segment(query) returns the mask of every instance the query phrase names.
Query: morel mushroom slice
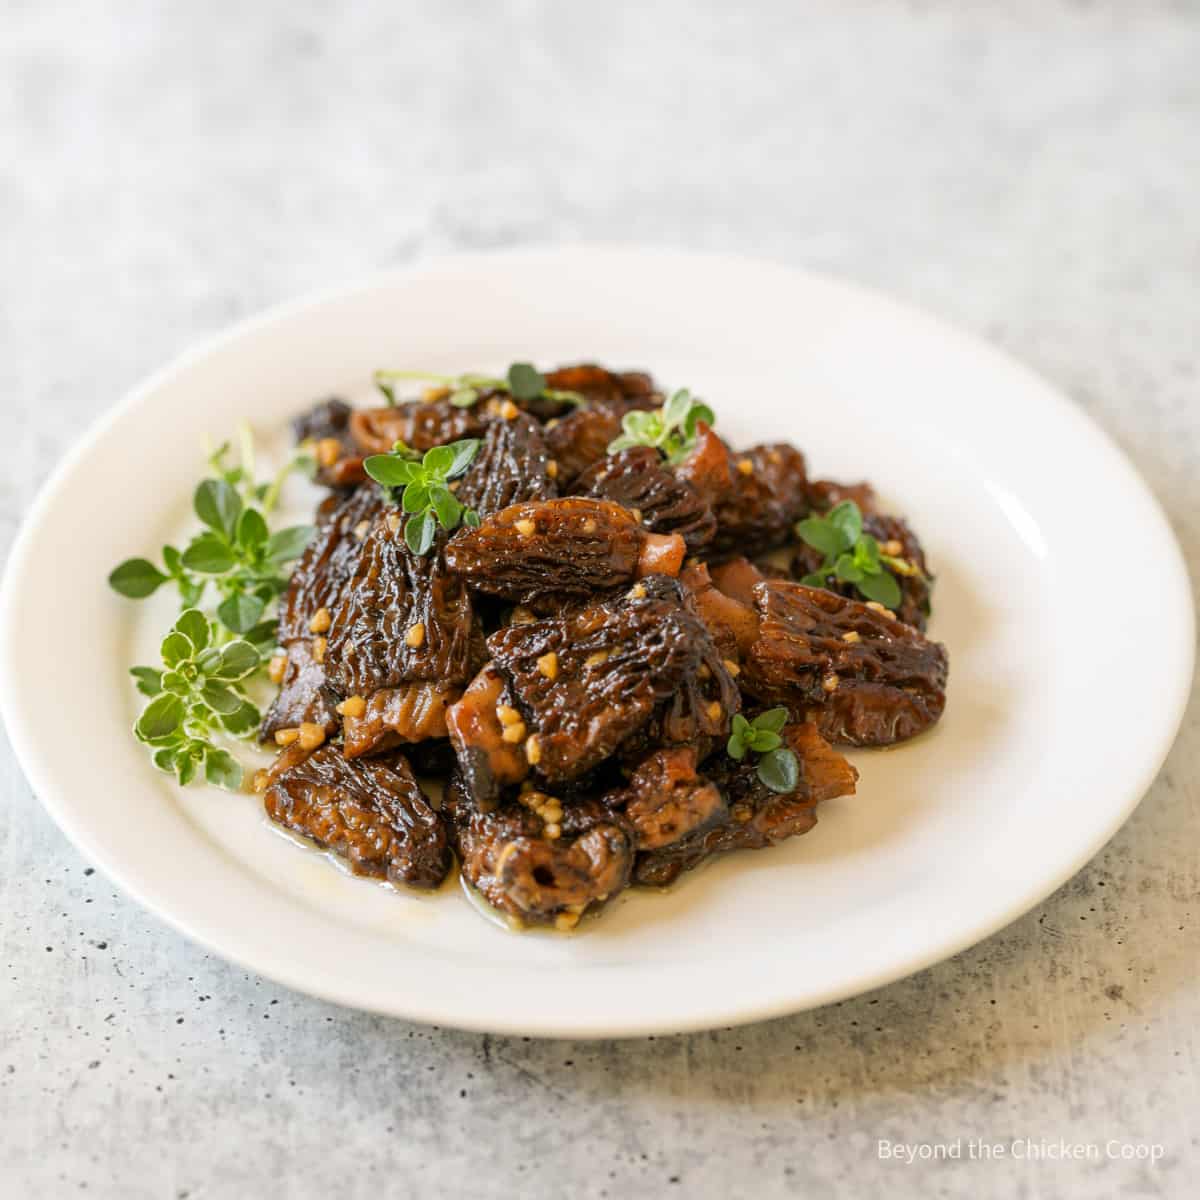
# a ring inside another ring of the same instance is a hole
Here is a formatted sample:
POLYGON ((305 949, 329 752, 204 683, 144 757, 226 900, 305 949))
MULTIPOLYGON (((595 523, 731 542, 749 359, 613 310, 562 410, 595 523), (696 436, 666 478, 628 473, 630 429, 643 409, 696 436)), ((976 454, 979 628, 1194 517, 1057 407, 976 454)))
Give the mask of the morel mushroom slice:
POLYGON ((322 625, 325 619, 316 616, 323 611, 329 613, 335 607, 354 574, 364 539, 374 520, 384 509, 384 500, 377 487, 360 488, 344 500, 324 508, 313 536, 295 567, 281 608, 278 634, 281 645, 286 645, 296 638, 310 638, 314 635, 313 624, 322 625))
POLYGON ((628 885, 634 858, 633 833, 622 817, 595 799, 566 804, 542 792, 528 792, 494 812, 481 812, 468 800, 454 799, 462 790, 453 780, 446 794, 455 817, 454 829, 463 876, 493 907, 524 924, 552 924, 561 929, 571 929, 588 907, 608 900, 628 885))
MULTIPOLYGON (((901 601, 895 610, 897 618, 924 631, 931 608, 930 601, 933 576, 929 573, 923 549, 913 530, 901 518, 879 515, 867 515, 863 522, 863 531, 877 540, 883 553, 903 561, 904 567, 891 571, 900 589, 901 601)), ((798 579, 818 571, 824 561, 823 554, 806 544, 800 544, 791 561, 791 574, 798 579)), ((829 575, 822 586, 843 596, 859 599, 863 598, 854 585, 829 575)))
MULTIPOLYGON (((736 661, 722 650, 706 625, 703 636, 697 646, 699 663, 694 671, 688 673, 669 697, 658 704, 647 723, 621 747, 620 756, 623 763, 639 760, 657 747, 693 746, 703 758, 719 743, 723 743, 729 736, 733 716, 741 709, 741 696, 734 676, 741 671, 736 661)), ((690 611, 695 612, 691 590, 684 590, 684 599, 690 611)))
POLYGON ((757 446, 733 457, 732 490, 714 507, 718 526, 710 547, 714 555, 723 553, 753 555, 780 545, 787 540, 793 524, 808 511, 805 459, 799 451, 784 443, 757 446))
POLYGON ((714 823, 668 845, 639 854, 635 868, 635 883, 663 887, 713 854, 743 849, 761 849, 807 832, 817 823, 816 807, 822 801, 854 793, 858 772, 828 744, 811 722, 789 724, 782 732, 784 743, 795 754, 799 769, 797 786, 791 793, 779 794, 766 787, 758 777, 756 764, 748 757, 738 762, 721 753, 702 765, 701 772, 718 788, 724 802, 714 823))
MULTIPOLYGON (((557 368, 546 375, 546 390, 575 393, 583 397, 587 409, 615 411, 618 415, 630 407, 648 407, 661 403, 663 398, 655 393, 653 381, 648 374, 640 372, 615 373, 595 364, 580 364, 557 368)), ((552 398, 543 394, 526 401, 517 401, 529 412, 542 420, 557 418, 570 411, 570 402, 552 398)))
POLYGON ((376 515, 366 532, 352 578, 332 616, 325 655, 325 670, 330 683, 340 695, 369 697, 380 688, 394 688, 404 683, 432 681, 445 685, 465 682, 471 674, 475 616, 465 583, 446 568, 443 556, 445 534, 439 534, 428 554, 416 556, 405 543, 403 518, 397 508, 376 515))
POLYGON ((460 530, 446 548, 446 563, 473 587, 523 605, 541 597, 585 597, 624 586, 637 574, 656 569, 667 573, 678 572, 685 551, 682 537, 647 534, 629 511, 614 503, 579 497, 514 504, 484 520, 479 527, 460 530))
POLYGON ((265 741, 281 728, 295 728, 304 721, 320 725, 330 733, 338 726, 333 707, 337 700, 327 684, 324 659, 332 613, 351 578, 362 549, 361 543, 375 516, 383 509, 383 500, 376 488, 361 488, 345 499, 322 505, 316 531, 292 574, 280 613, 278 637, 286 656, 281 688, 265 717, 259 735, 265 741))
POLYGON ((948 661, 945 648, 883 611, 825 590, 773 579, 754 587, 761 633, 743 662, 742 688, 768 702, 781 702, 797 709, 812 705, 821 734, 835 743, 863 746, 887 745, 911 738, 936 723, 944 709, 948 661))
POLYGON ((718 787, 697 773, 697 753, 695 747, 678 747, 654 752, 640 764, 631 776, 627 787, 603 797, 606 804, 621 811, 634 830, 638 851, 657 850, 709 829, 728 815, 718 787))
POLYGON ((466 787, 480 809, 489 811, 495 808, 504 787, 522 781, 530 770, 524 747, 529 732, 515 706, 504 679, 491 663, 481 670, 460 699, 448 709, 446 717, 449 734, 466 787))
POLYGON ((615 411, 586 407, 546 426, 547 447, 556 463, 557 476, 560 487, 570 486, 583 471, 606 456, 608 445, 621 433, 621 417, 615 411))
POLYGON ((456 685, 445 685, 434 682, 415 682, 377 691, 367 699, 351 696, 342 705, 345 757, 350 758, 377 753, 394 747, 448 737, 446 714, 448 707, 460 697, 462 689, 456 685))
POLYGON ((605 759, 650 718, 659 703, 668 699, 700 665, 704 646, 712 646, 702 622, 685 605, 678 581, 654 576, 638 583, 622 598, 574 610, 559 618, 510 626, 492 634, 487 643, 497 667, 508 682, 522 720, 526 758, 542 777, 554 782, 576 779, 605 759))
POLYGON ((366 477, 362 467, 362 455, 350 431, 351 407, 339 398, 330 398, 317 404, 293 420, 292 428, 296 443, 309 442, 316 465, 316 478, 319 483, 332 488, 345 489, 363 482, 366 477))
POLYGON ((451 856, 442 820, 430 806, 403 759, 398 756, 387 765, 377 760, 349 762, 337 748, 324 746, 270 782, 264 794, 265 809, 272 820, 343 857, 352 873, 421 888, 437 888, 451 868, 451 856))
POLYGON ((349 433, 349 422, 353 410, 349 404, 337 397, 332 397, 316 403, 308 410, 295 417, 290 424, 296 444, 306 441, 316 442, 331 438, 338 440, 346 450, 352 449, 354 444, 349 433))
POLYGON ((876 512, 876 494, 872 485, 866 482, 847 483, 831 480, 810 480, 807 485, 808 500, 810 508, 818 512, 824 513, 839 503, 848 500, 855 502, 864 516, 876 512))
POLYGON ((337 729, 338 718, 335 711, 336 697, 328 686, 323 665, 314 658, 311 638, 298 638, 289 642, 284 651, 286 657, 281 685, 260 726, 259 739, 266 742, 280 729, 295 729, 305 723, 319 725, 330 735, 337 729))
POLYGON ((754 587, 768 578, 759 567, 743 556, 737 556, 710 568, 712 582, 719 591, 745 605, 753 607, 754 603, 754 587))
POLYGON ((682 535, 689 552, 695 552, 710 541, 716 530, 716 517, 692 486, 666 469, 657 450, 651 447, 637 446, 605 458, 589 467, 575 482, 573 489, 575 493, 618 503, 634 511, 646 528, 658 533, 682 535))
POLYGON ((725 658, 738 664, 759 636, 759 617, 755 608, 734 598, 716 587, 706 564, 700 563, 689 566, 681 573, 680 580, 691 592, 693 605, 708 629, 715 643, 725 658))
POLYGON ((620 435, 623 415, 632 410, 645 410, 661 406, 663 397, 654 392, 648 377, 638 377, 645 380, 646 390, 638 392, 630 391, 619 397, 589 395, 588 406, 553 421, 546 425, 546 441, 551 454, 556 462, 560 489, 567 487, 586 469, 606 457, 609 444, 620 435))
POLYGON ((516 413, 511 419, 498 418, 490 421, 478 452, 456 490, 457 499, 484 519, 514 503, 549 499, 558 496, 557 488, 549 473, 550 457, 539 424, 525 413, 516 413))
POLYGON ((389 452, 397 441, 402 441, 414 449, 423 452, 433 447, 469 437, 481 436, 485 429, 486 415, 482 402, 468 408, 460 408, 450 404, 446 397, 428 402, 419 401, 355 411, 350 420, 350 432, 360 452, 369 455, 389 452))
POLYGON ((734 470, 729 449, 705 422, 697 422, 695 444, 687 457, 674 468, 677 476, 690 484, 701 498, 715 511, 720 503, 730 496, 734 488, 734 470))

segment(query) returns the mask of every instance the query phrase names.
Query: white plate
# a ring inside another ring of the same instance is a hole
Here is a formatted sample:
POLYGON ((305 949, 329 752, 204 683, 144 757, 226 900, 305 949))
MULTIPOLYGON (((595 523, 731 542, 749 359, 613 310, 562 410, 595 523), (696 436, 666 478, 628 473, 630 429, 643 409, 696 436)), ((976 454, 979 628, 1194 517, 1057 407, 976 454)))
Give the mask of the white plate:
POLYGON ((1160 509, 1127 462, 1069 402, 998 352, 933 320, 853 287, 763 263, 678 253, 592 247, 448 259, 273 312, 190 354, 139 388, 81 442, 39 496, 8 564, 0 623, 3 705, 11 738, 38 796, 77 846, 141 903, 214 952, 287 985, 349 1005, 434 1023, 499 1032, 588 1037, 686 1030, 758 1019, 834 1000, 894 980, 972 944, 1020 915, 1079 869, 1126 819, 1160 767, 1180 719, 1192 676, 1193 610, 1180 553, 1160 509), (312 399, 334 393, 366 397, 373 367, 487 368, 524 358, 547 364, 583 359, 650 368, 667 384, 692 386, 716 407, 721 432, 736 442, 788 437, 803 447, 816 474, 871 479, 920 532, 938 576, 932 634, 950 647, 951 677, 947 716, 931 735, 889 752, 859 752, 860 792, 822 807, 815 831, 774 850, 734 855, 694 874, 667 894, 632 893, 574 937, 511 935, 480 919, 454 887, 420 900, 344 875, 269 830, 254 799, 195 787, 183 793, 154 771, 127 731, 138 705, 125 668, 152 645, 167 611, 118 599, 104 583, 111 566, 180 532, 200 467, 203 435, 226 436, 243 417, 270 432, 312 399), (1136 581, 1136 605, 1105 584, 1136 581))

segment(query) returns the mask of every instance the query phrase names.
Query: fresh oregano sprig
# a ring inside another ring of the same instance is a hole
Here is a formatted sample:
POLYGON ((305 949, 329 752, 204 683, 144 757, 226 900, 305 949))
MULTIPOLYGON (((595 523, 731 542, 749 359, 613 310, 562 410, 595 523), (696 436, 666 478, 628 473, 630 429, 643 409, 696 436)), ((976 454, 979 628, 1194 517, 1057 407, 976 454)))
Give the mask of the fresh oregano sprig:
POLYGON ((363 465, 367 474, 392 493, 393 498, 408 515, 404 527, 405 542, 415 555, 424 555, 431 547, 439 524, 449 532, 461 525, 478 526, 478 515, 460 503, 449 486, 451 482, 465 473, 482 445, 479 439, 464 439, 459 441, 430 449, 422 457, 402 442, 397 442, 390 453, 367 457, 363 465))
POLYGON ((697 425, 701 420, 710 426, 716 421, 712 409, 702 402, 692 397, 689 389, 681 389, 674 392, 659 410, 634 410, 626 413, 622 420, 622 434, 608 445, 608 454, 615 454, 624 449, 642 445, 658 449, 669 463, 677 463, 686 458, 696 444, 697 425))
POLYGON ((474 373, 449 375, 418 371, 377 370, 373 378, 390 406, 397 402, 393 382, 406 380, 423 381, 441 385, 450 390, 449 401, 452 406, 465 408, 473 406, 485 391, 506 392, 515 399, 526 401, 544 399, 579 406, 586 404, 586 398, 578 392, 548 387, 546 378, 529 363, 519 362, 511 364, 503 378, 474 373))
POLYGON ((740 712, 733 717, 731 735, 727 744, 727 753, 739 762, 750 752, 757 754, 756 773, 760 781, 773 792, 784 794, 794 791, 799 782, 799 765, 795 753, 783 744, 781 732, 788 720, 789 714, 787 708, 781 706, 765 711, 749 722, 740 712))
POLYGON ((121 595, 134 599, 147 598, 168 582, 176 584, 183 608, 199 608, 212 588, 219 598, 214 612, 227 632, 241 636, 268 650, 274 644, 275 622, 264 619, 268 605, 286 590, 289 575, 284 566, 300 556, 312 534, 312 526, 301 525, 270 532, 266 518, 275 506, 284 477, 297 468, 298 458, 293 458, 271 482, 254 484, 252 452, 244 446, 242 465, 230 468, 225 462, 228 445, 217 449, 209 460, 219 476, 201 481, 194 494, 192 507, 205 528, 194 536, 182 550, 170 544, 162 547, 162 569, 145 558, 131 558, 119 564, 109 576, 109 584, 121 595))
POLYGON ((261 720, 259 710, 246 696, 242 682, 261 665, 262 655, 248 640, 238 639, 220 644, 218 631, 201 611, 192 607, 183 612, 160 645, 161 668, 137 666, 130 669, 139 691, 151 699, 134 724, 134 735, 151 750, 155 767, 174 775, 183 786, 201 773, 209 783, 232 791, 240 788, 244 771, 235 756, 212 740, 223 733, 240 738, 251 736, 261 720))
POLYGON ((836 505, 823 516, 810 516, 795 525, 796 534, 808 545, 819 551, 825 557, 822 566, 801 580, 807 586, 825 587, 829 577, 852 584, 864 597, 894 610, 902 602, 902 593, 894 574, 907 575, 919 574, 919 568, 908 560, 884 553, 875 537, 863 532, 862 512, 854 501, 846 500, 836 505))

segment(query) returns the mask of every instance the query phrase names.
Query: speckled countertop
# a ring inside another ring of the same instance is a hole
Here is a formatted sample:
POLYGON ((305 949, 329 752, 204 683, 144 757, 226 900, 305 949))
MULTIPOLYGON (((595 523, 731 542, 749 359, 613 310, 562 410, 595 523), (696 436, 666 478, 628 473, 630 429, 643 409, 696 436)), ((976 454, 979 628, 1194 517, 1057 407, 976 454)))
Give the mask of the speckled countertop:
MULTIPOLYGON (((152 368, 227 323, 294 294, 447 250, 578 239, 640 241, 748 252, 843 274, 909 299, 998 341, 1061 386, 1125 447, 1164 502, 1192 563, 1200 561, 1200 69, 1200 9, 1194 3, 762 3, 551 4, 85 3, 8 0, 0 11, 0 394, 8 448, 0 481, 0 530, 7 546, 34 491, 80 429, 152 368)), ((914 978, 850 1002, 750 1028, 663 1040, 575 1044, 471 1036, 345 1012, 253 978, 198 950, 130 903, 73 851, 39 807, 6 745, 0 752, 0 1195, 186 1198, 464 1195, 540 1197, 863 1195, 1062 1197, 1193 1195, 1200 1158, 1200 838, 1200 713, 1193 703, 1174 753, 1135 816, 1091 864, 1046 903, 988 942, 914 978), (1093 1144, 1100 1158, 971 1159, 968 1141, 1093 1144), (910 1164, 879 1155, 879 1141, 960 1146, 962 1157, 910 1164), (1162 1146, 1158 1162, 1107 1158, 1109 1141, 1162 1146)), ((1113 704, 1141 702, 1134 663, 1113 704)))

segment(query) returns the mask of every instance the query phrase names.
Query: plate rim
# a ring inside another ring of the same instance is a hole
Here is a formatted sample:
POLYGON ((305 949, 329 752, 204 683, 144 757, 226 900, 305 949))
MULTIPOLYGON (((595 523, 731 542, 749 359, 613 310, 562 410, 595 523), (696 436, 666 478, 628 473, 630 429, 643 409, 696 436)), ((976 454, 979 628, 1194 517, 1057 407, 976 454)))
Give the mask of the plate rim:
POLYGON ((1195 662, 1195 606, 1183 552, 1166 511, 1137 468, 1111 436, 1058 387, 993 343, 918 306, 838 276, 754 256, 622 243, 583 243, 530 245, 425 258, 406 266, 373 272, 332 287, 317 289, 246 317, 187 348, 138 383, 88 425, 47 476, 25 514, 11 546, 0 587, 0 709, 15 756, 36 797, 68 839, 134 901, 181 934, 223 960, 295 990, 347 1007, 432 1024, 497 1034, 582 1039, 682 1033, 766 1020, 862 994, 922 971, 1001 931, 1076 875, 1124 825, 1152 785, 1176 740, 1192 691, 1195 662), (428 272, 486 269, 500 260, 592 255, 703 261, 708 267, 771 271, 846 293, 905 321, 915 321, 1017 372, 1036 385, 1057 414, 1107 451, 1158 521, 1164 535, 1163 584, 1178 610, 1182 650, 1175 691, 1159 724, 1153 756, 1148 751, 1137 785, 1110 819, 1101 823, 1052 878, 1040 877, 1003 905, 1003 913, 983 916, 959 934, 850 982, 805 990, 803 997, 755 1004, 730 1001, 673 1022, 624 1018, 583 1025, 540 1013, 536 1026, 488 1013, 447 1016, 435 1005, 423 1004, 420 992, 404 993, 387 1006, 348 992, 328 976, 263 962, 210 936, 165 898, 151 894, 125 875, 120 859, 78 825, 68 796, 60 795, 30 714, 22 709, 14 660, 18 636, 12 617, 25 567, 33 552, 36 532, 57 493, 110 427, 144 404, 156 391, 230 345, 305 311, 398 283, 410 284, 428 272))

